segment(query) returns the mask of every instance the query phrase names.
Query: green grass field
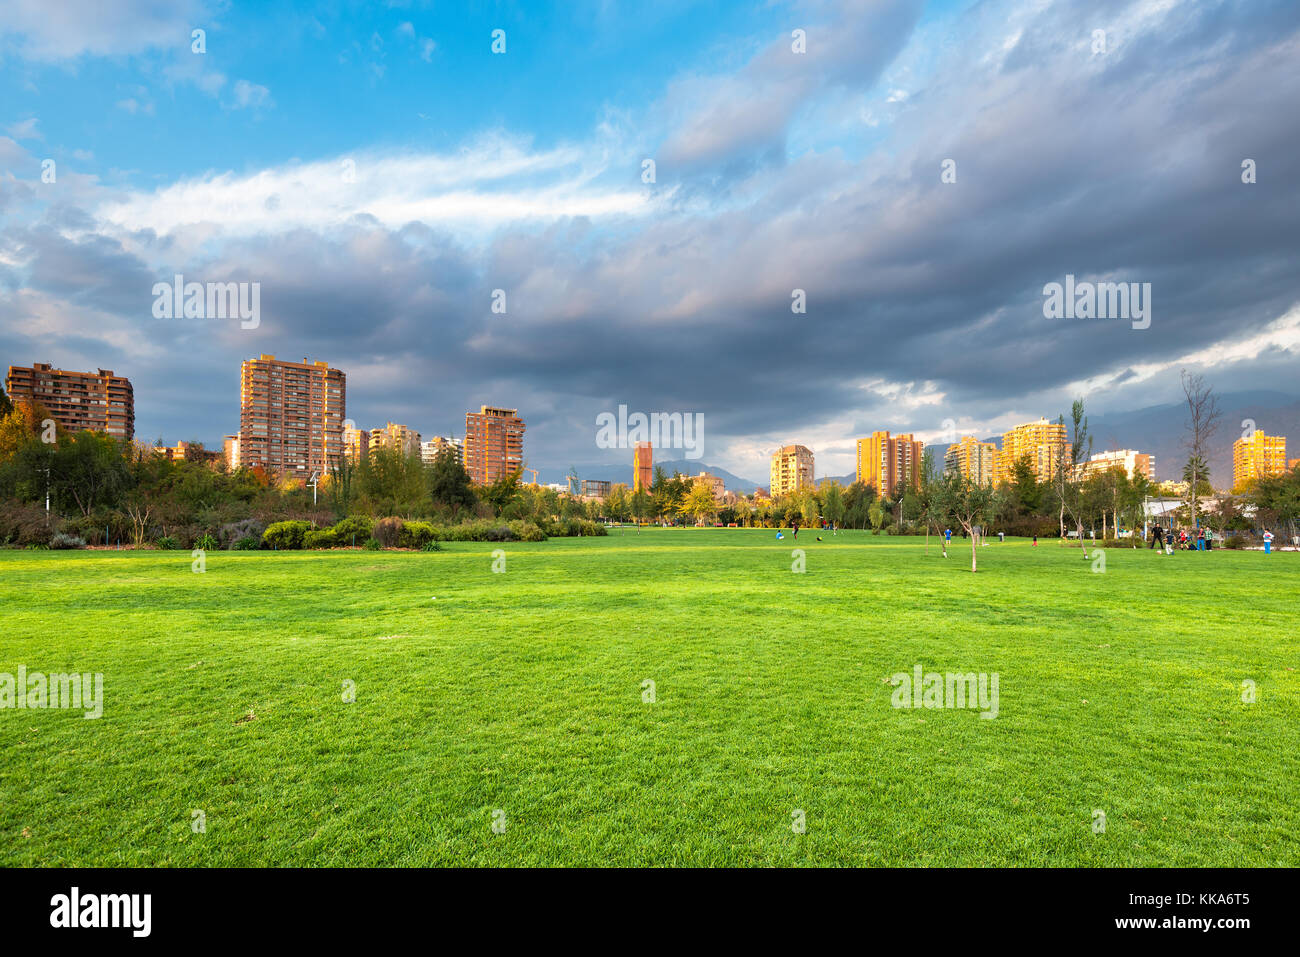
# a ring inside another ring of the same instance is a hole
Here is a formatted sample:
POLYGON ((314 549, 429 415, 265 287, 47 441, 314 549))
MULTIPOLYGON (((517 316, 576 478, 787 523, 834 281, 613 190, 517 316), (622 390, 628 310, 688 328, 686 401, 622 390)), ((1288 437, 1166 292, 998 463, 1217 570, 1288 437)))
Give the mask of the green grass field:
POLYGON ((447 544, 445 553, 210 553, 200 575, 186 552, 0 552, 0 672, 102 672, 104 717, 86 721, 80 711, 0 710, 0 865, 1294 865, 1300 862, 1300 681, 1296 603, 1300 553, 1108 551, 1103 575, 1075 549, 1013 541, 982 547, 976 576, 964 541, 945 562, 934 543, 851 532, 820 543, 805 529, 806 573, 791 573, 793 542, 763 530, 627 530, 605 537, 526 544, 447 544), (927 670, 999 673, 999 712, 893 709, 889 676, 919 664, 927 670), (506 549, 505 573, 492 573, 494 547, 506 549), (1255 681, 1257 701, 1242 703, 1243 680, 1255 681), (205 811, 206 832, 191 830, 194 809, 205 811), (1093 833, 1094 810, 1105 811, 1106 833, 1093 833), (805 812, 806 833, 793 830, 793 811, 805 812), (643 702, 643 681, 654 681, 655 702, 643 702), (344 702, 344 682, 355 682, 356 702, 344 702))

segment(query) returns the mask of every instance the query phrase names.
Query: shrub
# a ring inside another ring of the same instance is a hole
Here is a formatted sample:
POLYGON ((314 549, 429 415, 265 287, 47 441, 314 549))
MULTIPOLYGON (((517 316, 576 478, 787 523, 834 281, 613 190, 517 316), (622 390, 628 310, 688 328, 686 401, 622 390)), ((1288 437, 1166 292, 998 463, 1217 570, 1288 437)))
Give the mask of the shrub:
POLYGON ((382 546, 380 544, 374 537, 371 537, 366 540, 363 547, 367 550, 380 550, 382 546))
POLYGON ((76 549, 86 547, 86 542, 83 538, 63 532, 58 532, 53 535, 49 543, 50 549, 76 549))
MULTIPOLYGON (((218 542, 225 548, 235 549, 236 543, 248 538, 254 538, 259 544, 266 526, 256 519, 249 518, 234 522, 225 524, 219 527, 217 533, 218 542)), ((260 544, 253 547, 260 547, 260 544)))
POLYGON ((303 538, 303 547, 307 549, 327 549, 339 544, 334 529, 312 529, 306 532, 303 538))
POLYGON ((49 545, 42 543, 31 543, 24 546, 24 550, 49 550, 49 545))
POLYGON ((336 541, 342 545, 351 545, 355 542, 363 542, 371 536, 374 521, 368 516, 350 516, 335 524, 332 530, 336 537, 336 541))
POLYGON ((441 542, 435 539, 426 542, 421 548, 421 552, 440 552, 444 550, 441 542))
POLYGON ((210 533, 204 533, 194 542, 194 547, 205 550, 215 550, 218 546, 217 539, 210 533))
POLYGON ((304 536, 312 528, 309 522, 298 520, 290 520, 271 524, 267 527, 262 536, 263 543, 270 548, 291 550, 302 548, 304 536))
POLYGON ((412 548, 420 548, 434 540, 436 529, 431 523, 420 521, 410 521, 404 523, 400 537, 400 541, 403 547, 412 548))
POLYGON ((376 522, 372 530, 372 537, 378 542, 381 547, 388 548, 399 547, 402 543, 404 523, 401 518, 393 517, 387 517, 376 522))
POLYGON ((232 543, 231 550, 258 550, 261 546, 261 539, 250 535, 242 538, 232 543))
POLYGON ((0 543, 21 545, 40 544, 48 544, 54 530, 48 523, 50 519, 42 507, 34 505, 25 505, 15 501, 9 501, 0 506, 0 543))
POLYGON ((175 538, 171 536, 162 536, 155 540, 155 545, 158 549, 165 550, 175 550, 179 548, 179 544, 175 538))

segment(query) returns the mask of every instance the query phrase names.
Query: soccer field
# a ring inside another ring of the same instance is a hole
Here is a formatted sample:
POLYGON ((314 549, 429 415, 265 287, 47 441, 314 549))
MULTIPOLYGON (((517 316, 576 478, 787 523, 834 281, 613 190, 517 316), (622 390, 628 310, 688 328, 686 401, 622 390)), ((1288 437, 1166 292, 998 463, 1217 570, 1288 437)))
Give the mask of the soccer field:
POLYGON ((611 536, 518 544, 449 543, 443 552, 208 552, 205 572, 193 572, 189 552, 0 552, 0 673, 103 673, 102 718, 87 720, 81 710, 0 709, 0 864, 11 865, 1294 865, 1300 862, 1300 660, 1297 648, 1299 553, 1107 551, 1102 574, 1076 548, 1012 541, 980 548, 980 573, 970 574, 970 544, 957 540, 947 561, 935 542, 854 532, 777 541, 769 530, 612 530, 611 536), (970 707, 897 708, 891 679, 922 672, 998 675, 996 718, 970 707), (792 549, 805 550, 806 572, 792 573, 792 549))

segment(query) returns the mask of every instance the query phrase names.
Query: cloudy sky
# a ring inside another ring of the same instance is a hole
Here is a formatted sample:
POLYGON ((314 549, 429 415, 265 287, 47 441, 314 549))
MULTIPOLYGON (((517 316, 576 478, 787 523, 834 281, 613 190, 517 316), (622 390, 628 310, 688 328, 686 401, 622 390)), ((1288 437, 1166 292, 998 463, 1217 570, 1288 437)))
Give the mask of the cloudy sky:
POLYGON ((348 416, 366 427, 397 420, 428 434, 463 433, 464 411, 485 403, 517 407, 528 425, 526 457, 539 468, 626 458, 596 447, 596 415, 613 409, 704 414, 704 460, 761 480, 772 448, 796 441, 815 450, 819 475, 852 471, 853 440, 874 430, 991 434, 1022 420, 1060 414, 1077 394, 1098 414, 1176 400, 1180 368, 1202 371, 1219 391, 1300 389, 1300 5, 1293 0, 817 0, 763 3, 322 3, 313 16, 287 3, 129 0, 5 0, 0 14, 0 363, 110 368, 134 381, 138 437, 215 442, 238 426, 238 362, 261 353, 326 360, 348 373, 348 416), (1151 283, 1151 322, 1045 318, 1043 286, 1069 275, 1088 281, 1151 283), (260 282, 260 322, 155 318, 153 286, 180 273, 190 282, 260 282))

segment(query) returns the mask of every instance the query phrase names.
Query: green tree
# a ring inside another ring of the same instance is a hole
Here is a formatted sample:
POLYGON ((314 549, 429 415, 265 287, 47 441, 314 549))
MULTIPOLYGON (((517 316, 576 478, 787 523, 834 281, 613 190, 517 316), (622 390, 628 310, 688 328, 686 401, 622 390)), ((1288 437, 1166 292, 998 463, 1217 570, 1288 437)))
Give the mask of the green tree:
POLYGON ((706 482, 698 482, 693 484, 684 496, 682 501, 677 507, 680 512, 688 517, 698 520, 703 519, 711 519, 718 509, 718 504, 711 488, 706 482))
POLYGON ((429 467, 427 481, 430 497, 434 505, 451 510, 454 513, 462 510, 472 511, 477 502, 469 475, 459 460, 454 448, 444 447, 438 453, 429 467))
POLYGON ((353 483, 355 468, 352 462, 344 455, 338 455, 330 470, 330 476, 327 488, 327 495, 337 520, 341 520, 349 516, 353 495, 353 483))
POLYGON ((842 526, 845 514, 844 489, 838 482, 831 481, 824 487, 822 495, 822 516, 837 527, 842 526))

